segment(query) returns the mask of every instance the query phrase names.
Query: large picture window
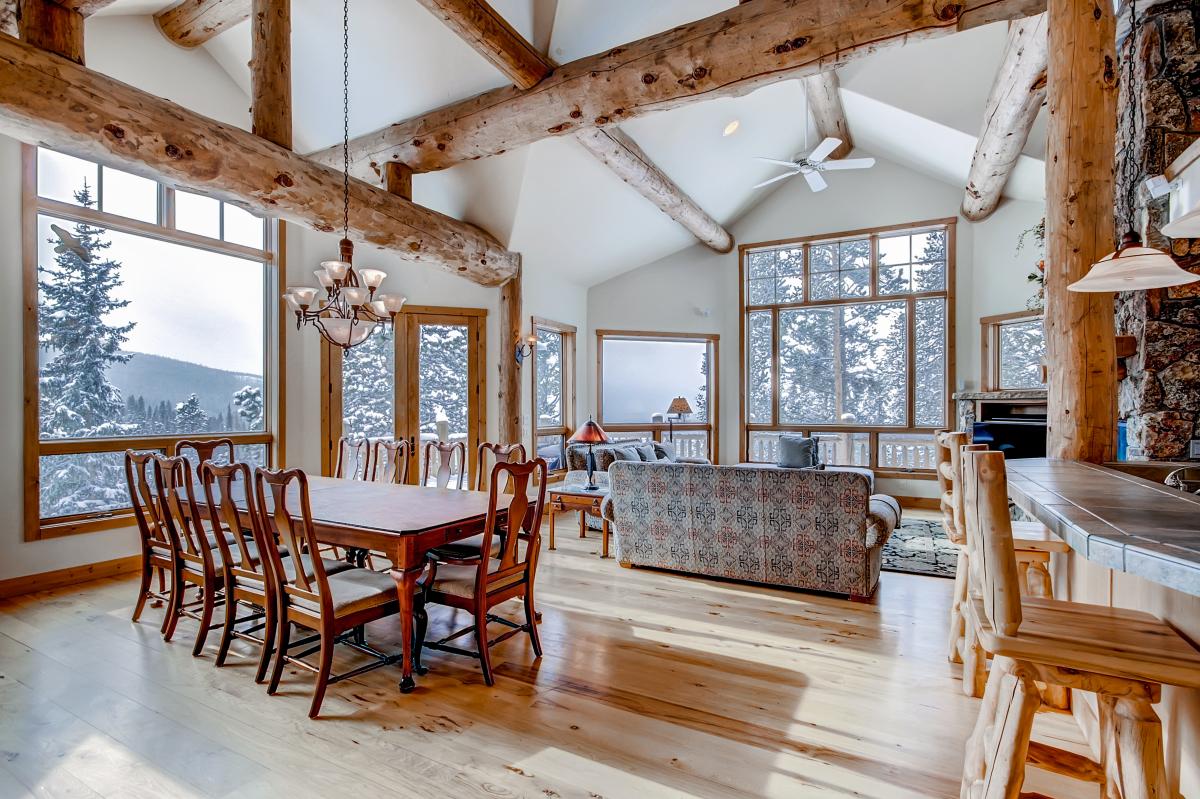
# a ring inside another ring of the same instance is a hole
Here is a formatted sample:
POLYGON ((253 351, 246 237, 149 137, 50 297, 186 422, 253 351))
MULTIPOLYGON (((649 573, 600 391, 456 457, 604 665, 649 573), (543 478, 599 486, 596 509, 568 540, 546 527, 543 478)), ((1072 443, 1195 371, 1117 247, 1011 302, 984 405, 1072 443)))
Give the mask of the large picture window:
POLYGON ((168 451, 182 438, 229 437, 235 441, 237 457, 255 464, 270 463, 272 402, 270 355, 276 274, 267 221, 214 199, 174 190, 148 179, 44 149, 25 148, 25 247, 26 538, 38 539, 132 523, 122 457, 126 448, 168 451), (185 229, 187 214, 209 215, 216 224, 185 229))
POLYGON ((634 439, 672 440, 679 456, 718 459, 717 432, 718 409, 717 372, 719 335, 713 334, 661 333, 599 330, 597 334, 598 362, 597 408, 600 425, 615 439, 634 439), (686 400, 691 413, 668 413, 673 401, 677 396, 686 400))
POLYGON ((981 318, 981 384, 984 390, 1020 390, 1045 388, 1042 361, 1045 355, 1043 319, 1040 311, 1022 311, 981 318))
POLYGON ((576 425, 575 412, 576 333, 574 326, 533 316, 530 326, 537 340, 536 349, 532 357, 532 416, 534 427, 534 452, 547 460, 551 472, 565 471, 566 467, 565 456, 566 441, 573 433, 576 425))
POLYGON ((954 220, 950 219, 741 247, 743 335, 742 460, 774 462, 779 434, 796 431, 817 437, 824 463, 868 466, 884 473, 924 472, 933 469, 932 432, 947 424, 952 370, 950 344, 953 338, 954 220))

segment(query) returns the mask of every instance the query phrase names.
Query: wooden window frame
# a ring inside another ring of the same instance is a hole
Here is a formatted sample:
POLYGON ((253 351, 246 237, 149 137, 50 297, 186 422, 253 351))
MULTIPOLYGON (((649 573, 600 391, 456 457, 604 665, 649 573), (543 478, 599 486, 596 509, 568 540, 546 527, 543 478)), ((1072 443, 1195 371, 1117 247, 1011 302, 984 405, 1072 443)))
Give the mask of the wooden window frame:
POLYGON ((596 418, 601 427, 609 434, 627 432, 650 432, 654 441, 663 441, 663 434, 673 428, 678 431, 706 431, 709 439, 709 459, 714 463, 719 463, 720 443, 720 381, 719 377, 720 349, 720 335, 716 333, 694 333, 599 329, 596 332, 596 418), (706 342, 709 348, 710 373, 708 377, 708 392, 709 396, 708 421, 703 423, 695 422, 656 423, 652 422, 636 423, 606 422, 603 411, 603 361, 604 341, 609 338, 616 339, 639 339, 649 341, 679 341, 706 342))
POLYGON ((980 384, 982 391, 1020 390, 1038 390, 1030 387, 1018 388, 1000 386, 1000 333, 1005 325, 1040 319, 1044 321, 1044 310, 1025 310, 995 315, 980 318, 981 344, 981 361, 980 384))
MULTIPOLYGON (((531 382, 530 406, 531 410, 531 440, 530 457, 536 457, 538 437, 561 435, 566 440, 574 433, 577 423, 576 409, 577 345, 577 327, 538 316, 532 316, 530 331, 535 337, 539 329, 559 333, 562 338, 562 425, 553 427, 542 427, 538 426, 537 367, 536 352, 529 357, 531 382)), ((550 474, 566 473, 566 464, 554 471, 550 474)))
MULTIPOLYGON (((465 317, 474 344, 468 351, 469 369, 473 368, 479 379, 468 400, 469 406, 478 408, 476 428, 470 432, 473 439, 467 442, 467 480, 476 470, 477 446, 487 438, 487 378, 486 357, 487 335, 486 329, 487 309, 478 308, 412 305, 406 303, 396 317, 394 336, 393 427, 394 437, 409 403, 420 401, 415 395, 403 392, 419 390, 418 380, 408 378, 407 350, 408 320, 414 316, 447 317, 446 324, 460 324, 465 317)), ((322 339, 320 369, 321 393, 321 468, 324 475, 332 475, 336 459, 336 446, 342 434, 343 407, 342 400, 342 349, 322 339)), ((409 482, 419 481, 419 453, 415 448, 410 454, 409 482)))
POLYGON ((40 197, 37 192, 37 146, 22 144, 22 174, 21 240, 22 252, 24 418, 23 423, 23 538, 29 542, 132 526, 135 522, 132 507, 43 519, 40 512, 40 457, 45 456, 92 453, 121 453, 128 449, 160 449, 168 453, 181 440, 228 438, 236 445, 265 445, 268 465, 283 462, 284 386, 283 332, 286 323, 279 299, 285 249, 283 225, 266 219, 264 238, 265 249, 260 250, 173 229, 173 188, 159 182, 159 217, 165 224, 155 224, 40 197), (264 428, 261 432, 41 440, 39 422, 38 284, 38 214, 46 214, 123 233, 262 262, 265 267, 263 344, 264 428))
POLYGON ((806 435, 817 433, 867 433, 870 441, 870 467, 880 478, 919 479, 937 479, 932 470, 879 469, 879 438, 881 434, 930 434, 949 423, 953 416, 952 394, 955 386, 956 264, 956 216, 891 225, 739 245, 739 403, 739 458, 745 463, 748 459, 750 435, 756 432, 794 432, 806 435), (906 424, 902 426, 855 425, 792 425, 779 423, 779 312, 791 309, 871 304, 905 301, 908 325, 906 350, 909 354, 907 370, 906 424), (878 241, 880 237, 902 232, 918 233, 943 228, 947 236, 946 286, 943 291, 882 294, 878 292, 878 241), (915 311, 917 300, 944 298, 946 303, 946 369, 944 422, 939 427, 915 426, 915 311), (864 297, 809 300, 809 250, 813 246, 857 239, 869 239, 869 293, 864 297), (751 252, 797 246, 803 250, 803 301, 750 305, 747 301, 747 257, 751 252), (756 312, 770 312, 772 323, 772 423, 750 423, 747 418, 748 392, 748 355, 747 326, 749 315, 756 312))

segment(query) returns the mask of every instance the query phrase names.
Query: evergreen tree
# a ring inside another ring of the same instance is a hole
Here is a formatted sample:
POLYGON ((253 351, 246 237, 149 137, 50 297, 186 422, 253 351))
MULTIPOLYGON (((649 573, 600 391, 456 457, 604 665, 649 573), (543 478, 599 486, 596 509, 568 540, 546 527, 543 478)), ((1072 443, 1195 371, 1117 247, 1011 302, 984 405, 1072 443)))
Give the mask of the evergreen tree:
POLYGON ((235 430, 232 408, 232 405, 227 404, 224 421, 223 430, 227 432, 235 430))
POLYGON ((343 434, 354 437, 391 438, 394 433, 393 381, 394 337, 391 331, 382 330, 375 333, 364 342, 345 353, 343 357, 343 434))
MULTIPOLYGON (((233 394, 233 400, 238 409, 238 414, 243 423, 243 429, 254 431, 262 430, 264 425, 264 413, 263 396, 261 387, 246 385, 233 394)), ((232 419, 231 417, 228 429, 233 429, 232 419)))
POLYGON ((537 384, 536 391, 537 424, 549 427, 562 425, 562 393, 563 383, 562 334, 552 330, 538 329, 538 348, 535 352, 537 384))
POLYGON ((699 386, 694 401, 692 421, 705 422, 708 418, 707 398, 708 386, 707 381, 709 366, 709 359, 707 350, 701 355, 700 372, 706 379, 705 383, 699 386))
POLYGON ((195 433, 208 432, 211 421, 209 414, 200 407, 198 396, 194 393, 189 395, 188 399, 176 405, 174 415, 174 430, 179 433, 195 433))
POLYGON ((421 385, 419 419, 421 433, 436 431, 436 421, 447 420, 451 436, 464 436, 468 426, 468 340, 466 327, 461 325, 427 325, 420 325, 419 370, 421 385))

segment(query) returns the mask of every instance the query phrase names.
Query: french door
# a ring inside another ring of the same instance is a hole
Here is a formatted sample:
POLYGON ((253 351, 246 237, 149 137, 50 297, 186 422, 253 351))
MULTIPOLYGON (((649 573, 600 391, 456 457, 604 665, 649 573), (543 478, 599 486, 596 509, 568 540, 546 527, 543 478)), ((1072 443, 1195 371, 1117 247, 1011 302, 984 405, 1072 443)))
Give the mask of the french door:
POLYGON ((326 345, 322 364, 327 398, 322 411, 325 440, 322 467, 329 475, 336 460, 336 447, 339 436, 403 439, 409 441, 408 483, 419 483, 423 469, 423 450, 428 441, 463 442, 467 452, 467 476, 474 474, 477 448, 486 431, 486 370, 483 366, 486 348, 486 309, 409 306, 397 317, 394 331, 376 335, 348 352, 326 345))

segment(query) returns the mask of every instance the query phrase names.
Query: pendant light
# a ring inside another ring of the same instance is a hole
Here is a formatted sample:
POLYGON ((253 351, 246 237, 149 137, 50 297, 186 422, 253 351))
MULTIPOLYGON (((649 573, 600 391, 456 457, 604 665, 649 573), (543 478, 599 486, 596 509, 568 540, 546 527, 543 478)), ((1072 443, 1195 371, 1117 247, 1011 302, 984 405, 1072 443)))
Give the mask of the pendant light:
MULTIPOLYGON (((1068 290, 1076 292, 1114 292, 1153 289, 1186 284, 1200 280, 1200 276, 1181 269, 1170 255, 1160 250, 1144 246, 1140 236, 1135 230, 1134 201, 1127 203, 1127 229, 1117 250, 1101 258, 1082 279, 1068 285, 1068 290)), ((1128 129, 1130 137, 1134 134, 1138 104, 1134 96, 1134 51, 1138 26, 1135 0, 1130 1, 1129 47, 1127 53, 1128 129)), ((1126 160, 1127 171, 1137 169, 1130 156, 1126 160)))

